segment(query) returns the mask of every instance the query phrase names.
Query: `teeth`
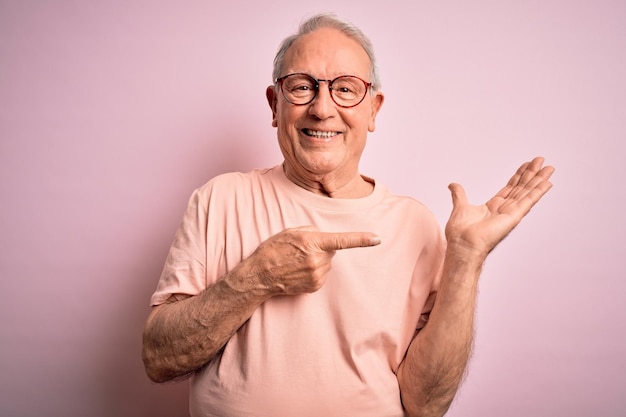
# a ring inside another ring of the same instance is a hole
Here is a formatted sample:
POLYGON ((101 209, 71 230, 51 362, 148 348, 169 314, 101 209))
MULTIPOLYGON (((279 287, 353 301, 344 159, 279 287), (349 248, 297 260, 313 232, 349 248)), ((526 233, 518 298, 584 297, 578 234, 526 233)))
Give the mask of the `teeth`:
POLYGON ((337 132, 325 131, 321 131, 306 129, 304 129, 304 133, 309 136, 311 136, 319 138, 330 138, 337 135, 339 133, 337 132))

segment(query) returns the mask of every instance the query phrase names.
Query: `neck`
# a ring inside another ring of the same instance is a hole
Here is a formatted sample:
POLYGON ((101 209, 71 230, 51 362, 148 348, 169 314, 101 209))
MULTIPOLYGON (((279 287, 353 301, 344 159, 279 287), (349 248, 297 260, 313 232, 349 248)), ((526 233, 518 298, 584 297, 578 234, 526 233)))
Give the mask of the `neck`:
POLYGON ((362 177, 358 172, 347 180, 342 181, 332 174, 322 175, 312 175, 308 177, 304 177, 296 174, 283 163, 283 169, 286 176, 293 183, 306 190, 316 194, 331 198, 345 198, 352 199, 365 197, 372 193, 374 189, 374 184, 370 181, 362 177))

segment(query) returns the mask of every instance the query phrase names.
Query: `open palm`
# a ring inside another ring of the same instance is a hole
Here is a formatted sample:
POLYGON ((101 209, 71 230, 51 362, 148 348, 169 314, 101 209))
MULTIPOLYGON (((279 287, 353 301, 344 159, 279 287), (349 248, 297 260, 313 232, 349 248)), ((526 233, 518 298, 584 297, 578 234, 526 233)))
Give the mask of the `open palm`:
POLYGON ((453 209, 445 230, 449 245, 460 245, 460 247, 486 256, 495 246, 507 236, 530 210, 553 185, 548 181, 555 169, 550 166, 543 166, 544 158, 536 157, 532 161, 522 164, 506 185, 496 195, 483 205, 477 206, 470 205, 463 187, 458 184, 450 184, 449 188, 452 194, 453 209))

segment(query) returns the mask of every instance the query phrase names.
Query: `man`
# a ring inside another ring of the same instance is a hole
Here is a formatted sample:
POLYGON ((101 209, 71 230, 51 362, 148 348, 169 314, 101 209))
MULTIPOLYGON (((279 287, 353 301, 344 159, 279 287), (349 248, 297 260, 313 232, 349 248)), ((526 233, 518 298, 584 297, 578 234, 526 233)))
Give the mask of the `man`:
POLYGON ((153 309, 145 326, 143 358, 150 379, 160 382, 191 375, 190 412, 192 416, 441 416, 447 411, 462 379, 471 350, 476 293, 480 271, 486 256, 518 223, 551 186, 552 167, 542 167, 542 157, 522 165, 506 186, 484 206, 470 206, 460 185, 451 184, 453 210, 443 236, 432 214, 412 198, 391 195, 383 186, 358 172, 359 159, 383 101, 371 45, 359 30, 331 15, 319 15, 304 23, 296 36, 285 39, 275 61, 274 83, 266 92, 284 161, 282 165, 245 174, 234 173, 218 176, 194 192, 171 248, 158 287, 152 299, 153 309))

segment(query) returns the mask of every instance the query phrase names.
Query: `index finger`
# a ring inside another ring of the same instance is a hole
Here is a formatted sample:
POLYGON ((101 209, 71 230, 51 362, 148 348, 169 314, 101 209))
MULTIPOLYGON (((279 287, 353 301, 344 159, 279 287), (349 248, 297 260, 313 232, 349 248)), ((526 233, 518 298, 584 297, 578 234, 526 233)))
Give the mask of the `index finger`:
POLYGON ((319 232, 319 238, 314 239, 314 244, 321 250, 328 251, 332 251, 353 248, 375 246, 381 243, 380 237, 373 233, 367 232, 343 232, 339 233, 319 232))

